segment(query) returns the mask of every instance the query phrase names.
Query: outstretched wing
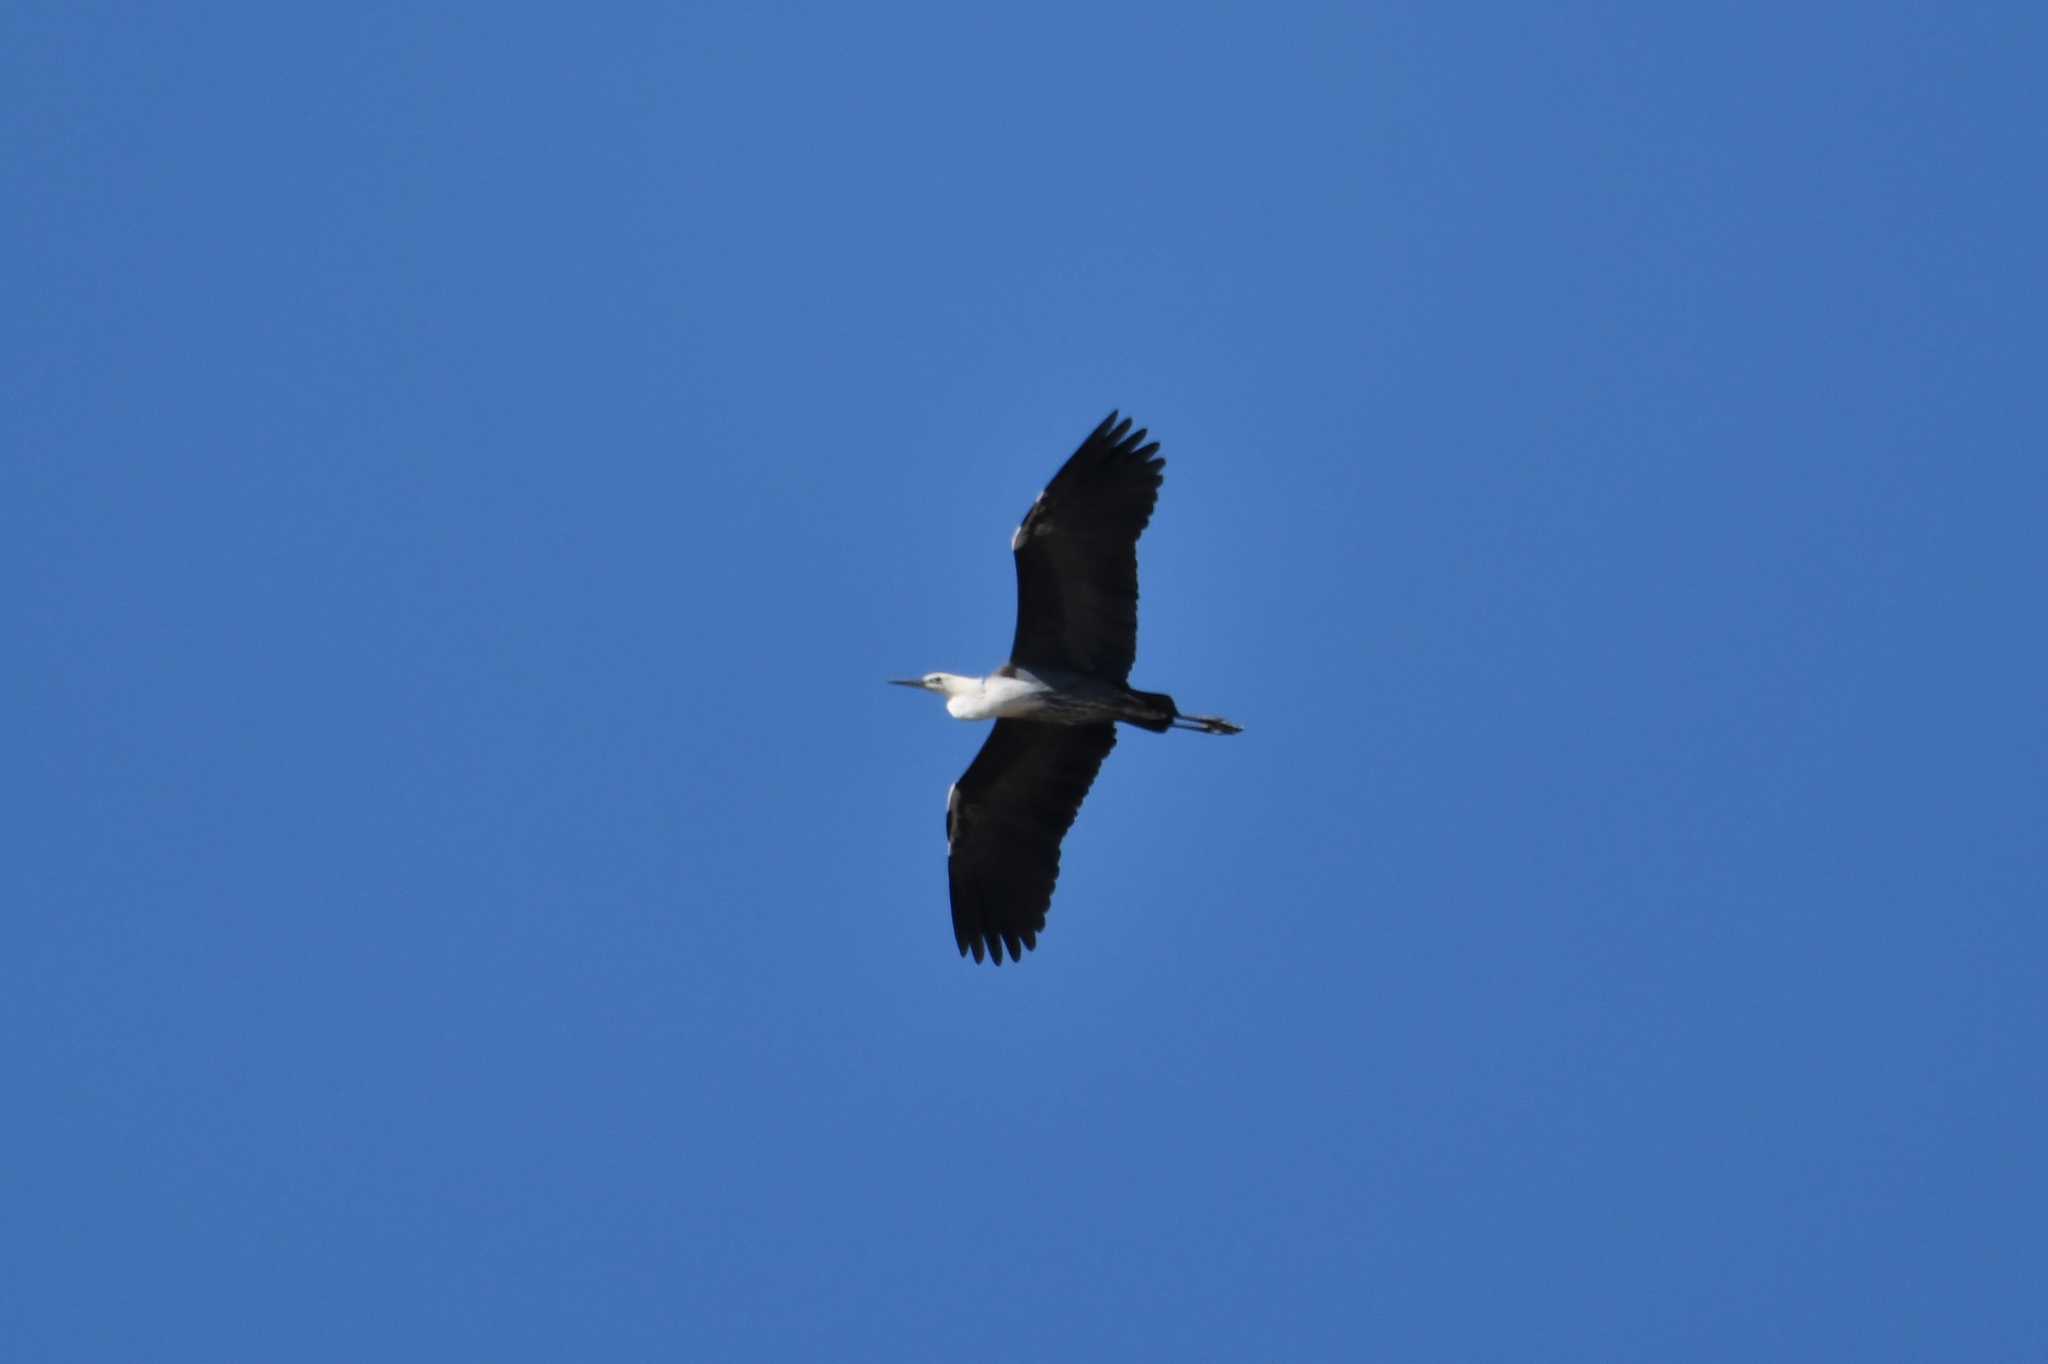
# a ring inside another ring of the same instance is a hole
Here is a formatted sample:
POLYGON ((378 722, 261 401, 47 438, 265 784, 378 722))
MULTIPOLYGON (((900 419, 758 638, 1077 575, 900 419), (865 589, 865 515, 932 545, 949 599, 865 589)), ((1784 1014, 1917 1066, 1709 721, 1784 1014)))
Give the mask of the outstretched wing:
POLYGON ((1000 966, 1006 948, 1013 961, 1035 946, 1058 875, 1061 845, 1103 761, 1116 743, 1114 724, 1069 726, 999 719, 984 746, 949 794, 947 816, 950 897, 956 941, 963 956, 971 951, 978 963, 986 952, 1000 966))
POLYGON ((1138 598, 1136 543, 1150 519, 1163 478, 1157 443, 1146 443, 1147 432, 1112 412, 1068 459, 1031 508, 1012 539, 1018 578, 1018 616, 1010 663, 1064 670, 1118 683, 1126 681, 1135 656, 1138 598))

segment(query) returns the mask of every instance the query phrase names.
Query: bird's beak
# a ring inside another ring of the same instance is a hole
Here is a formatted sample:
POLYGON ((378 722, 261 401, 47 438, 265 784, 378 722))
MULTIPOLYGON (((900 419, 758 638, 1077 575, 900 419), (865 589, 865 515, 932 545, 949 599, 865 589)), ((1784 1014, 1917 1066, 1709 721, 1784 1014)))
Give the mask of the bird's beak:
POLYGON ((888 684, 923 689, 924 685, 922 679, 888 679, 888 684))

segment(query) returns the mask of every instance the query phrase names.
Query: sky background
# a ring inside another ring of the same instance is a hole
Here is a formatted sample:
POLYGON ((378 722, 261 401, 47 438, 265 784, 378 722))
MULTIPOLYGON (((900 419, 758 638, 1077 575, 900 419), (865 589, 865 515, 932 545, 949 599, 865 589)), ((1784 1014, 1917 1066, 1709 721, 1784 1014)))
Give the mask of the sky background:
POLYGON ((2048 19, 2038 4, 1440 5, 108 5, 15 0, 0 13, 0 803, 0 1355, 20 1361, 744 1359, 2021 1360, 2048 1355, 2048 337, 2048 19), (1146 541, 1138 683, 1246 725, 1239 740, 1127 732, 1078 821, 1040 950, 998 971, 956 957, 945 900, 943 797, 983 737, 883 678, 997 665, 1011 638, 1010 531, 1061 459, 1114 406, 1162 440, 1168 481, 1146 541))

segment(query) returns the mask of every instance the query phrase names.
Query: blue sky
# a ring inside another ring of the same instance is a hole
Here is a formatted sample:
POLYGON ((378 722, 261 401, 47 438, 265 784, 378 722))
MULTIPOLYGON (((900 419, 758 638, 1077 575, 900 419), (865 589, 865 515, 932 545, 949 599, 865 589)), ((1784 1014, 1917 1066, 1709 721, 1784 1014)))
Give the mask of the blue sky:
POLYGON ((112 6, 23 2, 0 17, 0 596, 8 619, 0 976, 0 1354, 22 1360, 765 1359, 2013 1360, 2046 1352, 2048 730, 2045 37, 2038 6, 821 6, 112 6), (1113 406, 1163 440, 1168 482, 1146 541, 1138 683, 1244 723, 1241 740, 1127 733, 1077 823, 1041 950, 1000 973, 956 958, 946 912, 942 800, 982 736, 882 678, 1000 663, 1010 635, 1009 532, 1060 459, 1113 406))

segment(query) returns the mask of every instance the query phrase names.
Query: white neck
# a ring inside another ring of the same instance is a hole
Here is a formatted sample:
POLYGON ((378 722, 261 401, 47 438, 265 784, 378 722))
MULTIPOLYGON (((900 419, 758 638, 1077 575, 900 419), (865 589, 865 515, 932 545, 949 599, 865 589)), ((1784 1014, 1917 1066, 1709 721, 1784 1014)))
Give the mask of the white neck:
POLYGON ((990 718, 986 708, 985 679, 940 673, 940 689, 947 698, 946 705, 949 714, 956 718, 967 720, 990 718))
POLYGON ((948 696, 947 707, 949 714, 958 719, 974 721, 1013 717, 1029 717, 1040 713, 1043 708, 1043 685, 1026 679, 1006 676, 992 676, 987 678, 949 678, 944 688, 948 696))

